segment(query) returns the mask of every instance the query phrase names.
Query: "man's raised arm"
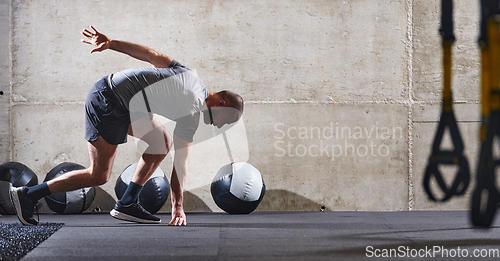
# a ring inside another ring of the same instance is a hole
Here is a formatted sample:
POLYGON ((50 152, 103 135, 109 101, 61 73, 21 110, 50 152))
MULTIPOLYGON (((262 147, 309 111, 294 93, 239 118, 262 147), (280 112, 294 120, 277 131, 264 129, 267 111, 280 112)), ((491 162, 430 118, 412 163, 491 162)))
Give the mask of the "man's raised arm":
POLYGON ((141 45, 129 42, 117 40, 113 40, 103 34, 99 32, 92 26, 89 27, 95 32, 85 29, 80 33, 88 39, 82 39, 82 42, 89 44, 94 46, 95 48, 90 51, 91 53, 96 52, 100 52, 109 49, 117 51, 128 55, 139 60, 143 61, 148 62, 157 68, 165 68, 169 66, 174 59, 157 51, 151 48, 141 45))

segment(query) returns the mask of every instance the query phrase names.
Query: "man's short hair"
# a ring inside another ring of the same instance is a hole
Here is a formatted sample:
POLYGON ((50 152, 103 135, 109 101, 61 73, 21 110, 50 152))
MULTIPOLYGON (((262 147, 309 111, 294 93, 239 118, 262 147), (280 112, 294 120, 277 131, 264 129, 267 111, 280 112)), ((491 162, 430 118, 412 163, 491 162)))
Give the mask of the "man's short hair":
POLYGON ((244 102, 242 97, 239 95, 231 91, 223 90, 225 91, 222 91, 218 92, 219 97, 226 102, 226 107, 231 107, 236 109, 240 112, 240 116, 243 112, 244 106, 244 102))

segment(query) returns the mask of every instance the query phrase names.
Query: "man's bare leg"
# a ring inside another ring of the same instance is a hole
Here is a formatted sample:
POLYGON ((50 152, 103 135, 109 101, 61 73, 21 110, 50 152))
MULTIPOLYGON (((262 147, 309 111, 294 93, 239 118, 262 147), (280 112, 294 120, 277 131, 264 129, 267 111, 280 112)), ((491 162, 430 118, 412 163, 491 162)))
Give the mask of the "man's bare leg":
POLYGON ((105 141, 101 136, 97 140, 88 143, 88 148, 90 160, 90 165, 87 169, 71 171, 47 182, 48 187, 52 193, 55 193, 71 191, 82 188, 103 185, 108 181, 112 171, 112 168, 117 149, 117 145, 112 145, 105 141))

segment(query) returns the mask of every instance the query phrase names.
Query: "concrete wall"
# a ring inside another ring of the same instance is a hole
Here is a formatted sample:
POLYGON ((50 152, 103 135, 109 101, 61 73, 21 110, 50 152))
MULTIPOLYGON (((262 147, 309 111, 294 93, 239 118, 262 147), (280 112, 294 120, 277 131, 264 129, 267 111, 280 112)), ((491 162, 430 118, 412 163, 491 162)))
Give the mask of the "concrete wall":
MULTIPOLYGON (((438 0, 280 1, 106 1, 3 1, 0 6, 1 30, 10 32, 12 45, 2 38, 2 68, 9 68, 13 72, 0 74, 0 87, 12 91, 0 96, 0 104, 8 104, 0 116, 1 121, 11 110, 11 129, 2 121, 2 128, 11 131, 8 142, 0 138, 0 147, 12 143, 12 160, 23 162, 37 172, 41 181, 49 169, 59 162, 72 161, 88 167, 87 142, 83 139, 84 123, 84 100, 89 87, 102 76, 124 69, 149 65, 112 51, 89 55, 90 46, 80 43, 80 31, 90 24, 109 36, 154 47, 196 70, 211 92, 226 88, 239 93, 246 99, 244 123, 248 145, 248 162, 260 169, 267 186, 266 195, 258 210, 353 210, 377 210, 386 211, 432 209, 468 209, 469 195, 440 204, 429 202, 423 192, 421 181, 440 112, 441 86, 441 52, 438 32, 440 7, 438 0), (9 6, 13 17, 7 18, 9 6)), ((477 45, 478 1, 456 1, 455 16, 457 41, 454 47, 454 90, 457 115, 471 165, 474 171, 478 149, 479 105, 479 57, 477 45)), ((190 160, 185 205, 186 211, 219 211, 209 195, 209 183, 224 161, 213 161, 209 156, 221 142, 195 149, 190 160)), ((124 168, 139 158, 140 154, 132 140, 119 148, 110 182, 98 189, 98 197, 90 210, 109 211, 115 202, 114 182, 124 168)), ((171 157, 160 166, 170 176, 171 157)), ((0 157, 7 158, 10 154, 3 150, 0 157)), ((162 211, 170 211, 168 203, 162 211)))
POLYGON ((9 48, 11 27, 10 26, 10 7, 11 5, 10 0, 0 0, 0 34, 4 37, 0 37, 0 162, 4 162, 9 160, 11 156, 11 141, 10 118, 10 88, 11 66, 11 62, 9 48))

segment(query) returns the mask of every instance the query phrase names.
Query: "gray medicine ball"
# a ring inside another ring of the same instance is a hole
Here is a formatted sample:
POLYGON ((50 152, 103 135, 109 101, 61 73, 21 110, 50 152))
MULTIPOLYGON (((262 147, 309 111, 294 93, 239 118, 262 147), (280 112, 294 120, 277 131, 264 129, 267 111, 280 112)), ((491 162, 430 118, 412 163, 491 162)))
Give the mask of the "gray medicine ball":
MULTIPOLYGON (((77 214, 81 213, 89 208, 93 201, 96 195, 96 191, 95 187, 91 187, 87 188, 84 188, 72 191, 53 194, 45 197, 45 200, 49 208, 53 211, 59 214, 77 214)), ((48 172, 43 182, 46 182, 55 178, 65 173, 75 170, 85 169, 85 167, 81 165, 74 163, 68 162, 64 162, 57 165, 48 172)))

